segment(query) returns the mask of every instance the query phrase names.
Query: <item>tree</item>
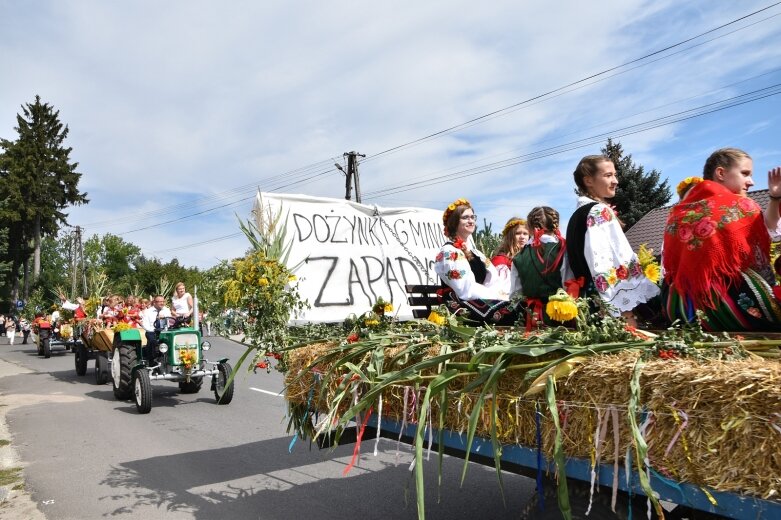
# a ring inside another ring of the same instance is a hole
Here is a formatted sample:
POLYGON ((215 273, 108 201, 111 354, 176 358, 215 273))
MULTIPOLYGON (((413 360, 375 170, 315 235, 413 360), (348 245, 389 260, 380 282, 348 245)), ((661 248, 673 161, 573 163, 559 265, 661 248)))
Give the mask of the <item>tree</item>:
POLYGON ((620 142, 613 143, 612 139, 608 139, 606 146, 601 150, 604 155, 612 159, 616 167, 619 183, 615 196, 612 200, 619 217, 624 224, 626 231, 651 210, 666 205, 672 196, 667 179, 659 184, 660 172, 654 169, 646 173, 642 165, 636 165, 629 154, 625 155, 620 142))
MULTIPOLYGON (((6 211, 0 218, 9 223, 9 241, 21 244, 33 242, 33 280, 40 274, 40 249, 42 236, 55 236, 61 225, 67 224, 67 213, 62 212, 68 205, 88 203, 87 195, 79 190, 78 185, 82 174, 75 171, 79 164, 70 160, 71 148, 63 146, 70 130, 59 121, 59 112, 47 103, 42 103, 40 97, 36 95, 34 103, 23 105, 21 114, 17 115, 17 140, 13 142, 5 139, 0 140, 3 151, 0 161, 0 175, 3 181, 0 194, 8 203, 6 211)), ((13 257, 12 273, 17 273, 20 265, 29 257, 29 253, 20 247, 20 254, 13 257)))
POLYGON ((123 239, 119 236, 108 233, 102 236, 92 235, 84 244, 84 252, 85 268, 87 272, 103 271, 107 276, 110 289, 122 294, 129 294, 134 285, 134 273, 133 264, 141 254, 141 249, 136 245, 123 239))

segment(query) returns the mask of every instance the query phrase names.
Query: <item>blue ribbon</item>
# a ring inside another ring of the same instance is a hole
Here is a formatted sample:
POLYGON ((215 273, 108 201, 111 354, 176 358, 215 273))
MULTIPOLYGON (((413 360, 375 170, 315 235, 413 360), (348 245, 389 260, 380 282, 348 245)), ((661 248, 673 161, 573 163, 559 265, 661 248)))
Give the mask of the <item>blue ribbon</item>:
POLYGON ((537 444, 537 464, 536 487, 539 498, 539 509, 544 512, 545 506, 543 484, 542 453, 542 447, 541 424, 540 418, 541 414, 539 410, 539 403, 535 403, 535 410, 536 436, 537 444))
MULTIPOLYGON (((313 396, 313 392, 317 382, 319 381, 319 377, 315 374, 315 383, 310 388, 307 400, 305 411, 303 415, 303 420, 307 420, 308 415, 311 402, 313 396)), ((288 449, 289 453, 292 453, 293 448, 297 440, 299 435, 299 431, 297 430, 294 435, 289 445, 288 449)))

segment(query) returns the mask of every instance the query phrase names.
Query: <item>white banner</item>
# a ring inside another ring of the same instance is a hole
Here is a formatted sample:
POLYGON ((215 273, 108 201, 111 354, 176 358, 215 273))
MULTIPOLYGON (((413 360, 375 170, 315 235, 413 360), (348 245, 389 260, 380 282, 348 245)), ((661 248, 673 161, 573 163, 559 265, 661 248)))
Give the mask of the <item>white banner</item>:
POLYGON ((286 228, 286 242, 292 244, 287 264, 289 268, 295 268, 299 291, 310 307, 296 322, 340 322, 352 313, 359 315, 369 310, 380 297, 392 303, 398 319, 412 319, 412 314, 406 300, 405 284, 439 284, 433 269, 434 259, 445 241, 440 210, 417 208, 385 208, 361 204, 345 200, 298 195, 258 192, 253 214, 260 229, 271 215, 281 215, 279 225, 286 228))

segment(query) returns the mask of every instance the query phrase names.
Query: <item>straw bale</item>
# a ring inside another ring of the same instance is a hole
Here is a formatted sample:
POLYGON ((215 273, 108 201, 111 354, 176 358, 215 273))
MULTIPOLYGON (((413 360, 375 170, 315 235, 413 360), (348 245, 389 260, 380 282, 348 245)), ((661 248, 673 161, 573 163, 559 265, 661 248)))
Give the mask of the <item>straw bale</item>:
MULTIPOLYGON (((738 361, 678 359, 648 361, 642 369, 640 402, 644 412, 652 416, 646 435, 651 465, 659 472, 674 479, 709 486, 715 489, 778 499, 781 488, 781 361, 755 358, 738 361)), ((615 408, 618 418, 618 457, 620 462, 633 441, 626 415, 631 393, 629 383, 639 352, 627 350, 619 354, 591 356, 571 374, 557 382, 556 395, 566 455, 588 458, 593 454, 598 419, 608 414, 607 431, 600 452, 602 462, 613 463, 616 454, 610 406, 615 408)), ((543 450, 550 456, 553 451, 555 432, 544 396, 522 397, 528 385, 523 370, 505 372, 495 394, 485 401, 477 427, 477 436, 490 436, 492 422, 491 399, 496 399, 497 432, 501 443, 536 446, 536 408, 540 409, 543 450)), ((334 345, 318 344, 294 351, 290 354, 288 380, 300 373, 304 377, 287 388, 288 401, 304 402, 314 381, 306 369, 316 358, 334 345)), ((466 431, 478 393, 459 393, 469 381, 469 377, 459 377, 449 387, 449 405, 445 413, 446 428, 459 432, 466 431)), ((404 386, 396 386, 383 393, 383 416, 401 421, 404 408, 404 386)), ((417 409, 410 398, 407 403, 408 423, 416 422, 417 409)), ((439 355, 439 345, 431 345, 426 357, 439 355)), ((436 400, 431 406, 435 425, 440 404, 436 400)), ((517 356, 517 363, 522 364, 540 360, 517 356)), ((332 397, 337 385, 332 378, 327 394, 332 397)), ((387 350, 387 358, 398 352, 401 347, 396 346, 387 350)), ((425 391, 425 380, 417 391, 420 398, 425 391)), ((320 402, 315 405, 324 411, 328 403, 320 402)))

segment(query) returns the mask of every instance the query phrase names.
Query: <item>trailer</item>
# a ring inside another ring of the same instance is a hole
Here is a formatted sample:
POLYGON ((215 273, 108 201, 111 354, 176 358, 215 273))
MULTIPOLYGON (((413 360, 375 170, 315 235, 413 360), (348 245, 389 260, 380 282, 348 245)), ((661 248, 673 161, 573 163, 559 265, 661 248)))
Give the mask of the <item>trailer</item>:
MULTIPOLYGON (((636 469, 627 470, 626 465, 619 465, 616 472, 613 465, 604 463, 595 468, 596 487, 593 496, 589 491, 592 474, 591 461, 582 458, 568 457, 566 461, 566 475, 570 489, 570 499, 573 509, 573 518, 582 518, 590 500, 595 508, 587 518, 627 518, 632 508, 634 518, 644 518, 646 513, 646 497, 636 469), (614 481, 618 496, 616 512, 609 511, 614 481), (572 492, 573 486, 580 492, 572 492)), ((706 488, 666 478, 656 472, 650 472, 650 484, 658 499, 665 504, 665 518, 727 518, 741 520, 774 519, 781 518, 781 502, 706 488)), ((526 509, 522 518, 545 519, 561 518, 556 501, 556 481, 551 476, 557 472, 554 462, 541 455, 537 448, 517 445, 504 445, 501 449, 502 469, 536 479, 538 483, 537 495, 526 509)), ((444 453, 461 458, 466 456, 466 435, 447 430, 439 431, 426 432, 426 439, 431 434, 432 441, 431 450, 438 450, 440 438, 444 453)), ((382 418, 379 422, 380 436, 413 445, 418 425, 403 424, 392 419, 382 418)), ((490 439, 475 438, 470 449, 470 461, 494 466, 494 448, 490 439)), ((373 416, 367 422, 363 438, 372 438, 377 434, 378 420, 373 416)), ((339 444, 354 442, 356 435, 345 435, 339 444)), ((324 440, 319 446, 327 447, 329 442, 324 440)))
POLYGON ((82 331, 80 335, 81 340, 73 348, 75 355, 74 359, 76 374, 84 377, 87 373, 89 361, 95 360, 95 369, 94 371, 96 384, 101 385, 105 384, 109 381, 111 374, 110 366, 114 340, 114 331, 110 328, 91 331, 82 331))

